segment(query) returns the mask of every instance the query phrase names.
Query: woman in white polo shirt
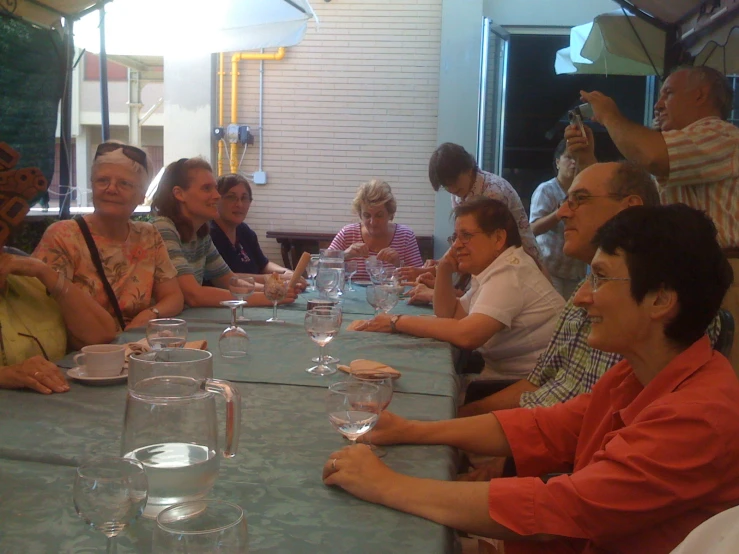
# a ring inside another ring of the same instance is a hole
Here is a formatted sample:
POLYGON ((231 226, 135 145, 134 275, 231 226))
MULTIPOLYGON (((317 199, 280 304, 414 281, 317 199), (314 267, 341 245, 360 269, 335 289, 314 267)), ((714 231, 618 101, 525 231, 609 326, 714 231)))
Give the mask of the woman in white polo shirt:
POLYGON ((564 302, 530 256, 523 251, 521 238, 516 223, 507 207, 500 201, 483 197, 476 197, 454 208, 455 232, 450 239, 451 247, 439 262, 433 300, 435 318, 381 314, 369 321, 355 321, 349 328, 360 331, 396 332, 446 341, 460 348, 478 350, 486 361, 482 377, 490 379, 515 379, 525 377, 534 366, 538 357, 548 344, 564 302), (466 272, 472 275, 471 289, 461 298, 456 297, 451 278, 455 272, 466 272))

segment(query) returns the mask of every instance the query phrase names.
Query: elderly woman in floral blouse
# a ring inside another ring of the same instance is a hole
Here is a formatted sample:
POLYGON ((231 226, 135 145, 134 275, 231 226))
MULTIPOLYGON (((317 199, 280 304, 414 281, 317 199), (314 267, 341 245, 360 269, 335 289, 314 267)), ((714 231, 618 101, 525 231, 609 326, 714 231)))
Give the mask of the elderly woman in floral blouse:
POLYGON ((166 247, 153 224, 129 220, 135 209, 143 200, 151 175, 151 164, 145 152, 135 147, 113 142, 105 142, 98 147, 93 162, 91 176, 94 212, 76 220, 60 221, 50 226, 33 254, 87 292, 113 316, 121 329, 145 325, 150 319, 175 315, 181 312, 184 303, 183 296, 176 278, 177 273, 168 256, 166 247), (113 291, 118 307, 114 306, 93 261, 96 252, 101 261, 105 277, 113 291), (91 253, 83 234, 82 227, 89 228, 95 251, 91 253))

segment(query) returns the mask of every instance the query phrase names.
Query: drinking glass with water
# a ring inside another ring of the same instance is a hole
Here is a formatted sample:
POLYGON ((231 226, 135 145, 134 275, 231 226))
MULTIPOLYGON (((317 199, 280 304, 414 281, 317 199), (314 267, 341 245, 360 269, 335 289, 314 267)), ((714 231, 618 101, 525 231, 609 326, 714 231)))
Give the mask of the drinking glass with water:
POLYGON ((173 348, 183 348, 187 339, 187 324, 185 320, 172 318, 151 319, 147 324, 146 337, 147 341, 150 347, 155 350, 173 348))
POLYGON ((330 423, 339 432, 354 444, 358 438, 372 429, 378 420, 380 409, 379 387, 374 384, 354 380, 335 383, 329 386, 326 401, 326 409, 330 423))

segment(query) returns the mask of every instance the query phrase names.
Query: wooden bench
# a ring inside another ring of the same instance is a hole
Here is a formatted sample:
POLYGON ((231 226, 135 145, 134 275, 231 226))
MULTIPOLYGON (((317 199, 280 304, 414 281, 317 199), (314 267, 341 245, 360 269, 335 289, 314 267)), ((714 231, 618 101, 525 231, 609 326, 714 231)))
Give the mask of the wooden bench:
MULTIPOLYGON (((285 267, 292 269, 295 267, 303 252, 318 253, 320 248, 328 248, 336 233, 289 231, 268 231, 266 234, 267 238, 276 239, 280 246, 283 260, 285 267)), ((433 258, 434 247, 432 236, 416 236, 421 255, 424 260, 433 258)))

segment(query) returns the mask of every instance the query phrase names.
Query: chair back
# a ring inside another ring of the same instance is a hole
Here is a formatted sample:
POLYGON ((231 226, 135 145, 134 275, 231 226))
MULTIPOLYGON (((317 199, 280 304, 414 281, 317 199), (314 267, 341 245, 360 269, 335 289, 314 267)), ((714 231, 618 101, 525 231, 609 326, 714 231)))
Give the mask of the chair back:
POLYGON ((721 325, 721 328, 715 344, 714 349, 718 351, 726 357, 730 359, 731 355, 735 326, 734 319, 731 313, 725 309, 719 309, 718 313, 721 325))

